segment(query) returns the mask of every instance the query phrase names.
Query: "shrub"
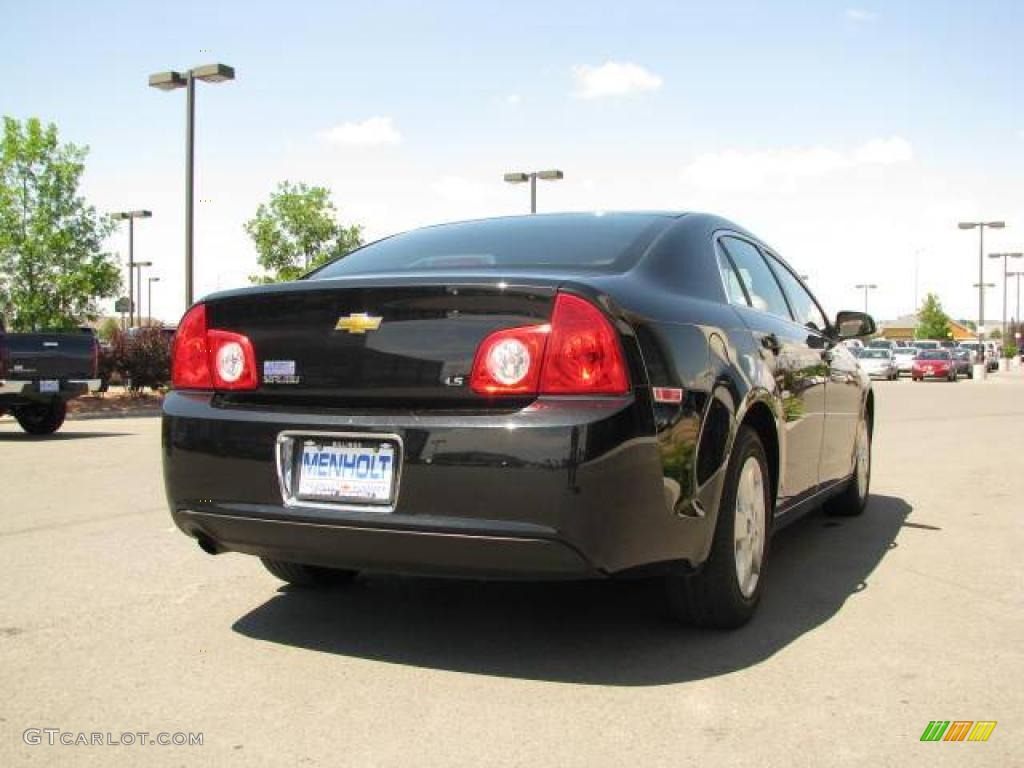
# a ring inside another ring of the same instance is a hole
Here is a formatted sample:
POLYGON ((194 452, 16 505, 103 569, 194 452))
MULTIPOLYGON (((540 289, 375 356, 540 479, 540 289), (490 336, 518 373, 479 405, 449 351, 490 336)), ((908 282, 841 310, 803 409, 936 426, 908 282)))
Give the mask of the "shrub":
POLYGON ((1017 346, 1008 344, 1003 347, 1003 356, 1007 358, 1013 358, 1017 357, 1020 351, 1017 346))
POLYGON ((109 342, 115 334, 119 332, 121 327, 120 321, 116 318, 108 317, 103 320, 99 325, 96 332, 99 339, 104 342, 109 342))
POLYGON ((138 394, 145 388, 157 389, 166 386, 170 379, 170 343, 158 328, 137 328, 131 334, 116 332, 111 339, 110 346, 101 357, 101 367, 105 364, 118 373, 131 393, 138 394), (103 362, 103 357, 107 357, 107 363, 103 362))

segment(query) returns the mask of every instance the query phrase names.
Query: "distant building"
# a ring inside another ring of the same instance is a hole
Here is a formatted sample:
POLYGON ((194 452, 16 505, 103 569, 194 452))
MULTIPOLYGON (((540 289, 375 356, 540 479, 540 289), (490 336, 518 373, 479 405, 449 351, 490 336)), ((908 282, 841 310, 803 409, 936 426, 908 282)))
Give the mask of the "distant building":
MULTIPOLYGON (((880 324, 879 335, 887 339, 898 340, 910 340, 914 338, 919 319, 917 314, 909 314, 880 324)), ((953 340, 957 341, 977 339, 977 332, 951 319, 949 320, 953 340)))

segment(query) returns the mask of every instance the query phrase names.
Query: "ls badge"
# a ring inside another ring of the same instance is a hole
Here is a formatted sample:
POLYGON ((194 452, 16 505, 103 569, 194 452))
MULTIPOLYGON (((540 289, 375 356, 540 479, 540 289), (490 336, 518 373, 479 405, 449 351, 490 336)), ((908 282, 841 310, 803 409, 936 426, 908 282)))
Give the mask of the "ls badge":
POLYGON ((382 321, 381 317, 370 316, 368 313, 353 313, 346 317, 339 317, 335 327, 335 331, 346 331, 352 334, 364 334, 368 331, 377 330, 380 326, 382 321))

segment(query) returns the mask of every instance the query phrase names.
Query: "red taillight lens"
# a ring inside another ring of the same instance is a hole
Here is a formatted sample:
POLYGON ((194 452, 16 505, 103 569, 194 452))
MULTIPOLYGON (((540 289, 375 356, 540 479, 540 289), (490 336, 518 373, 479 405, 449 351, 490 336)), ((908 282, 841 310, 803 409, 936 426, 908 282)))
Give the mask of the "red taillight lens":
POLYGON ((213 389, 212 374, 209 365, 209 355, 206 335, 207 331, 205 305, 197 304, 186 313, 179 324, 174 340, 172 351, 172 386, 177 389, 213 389))
POLYGON ((216 389, 235 390, 256 389, 257 383, 255 356, 251 341, 244 335, 232 332, 219 330, 208 330, 207 335, 214 386, 216 389))
POLYGON ((599 309, 584 299, 560 292, 556 297, 550 324, 519 327, 498 331, 486 337, 477 350, 470 379, 471 390, 484 395, 591 394, 626 394, 629 385, 623 353, 615 329, 599 309))
POLYGON ((255 356, 251 341, 244 335, 232 332, 207 328, 206 309, 204 304, 197 304, 188 311, 179 325, 172 348, 172 385, 177 389, 217 389, 230 390, 253 389, 257 386, 257 378, 255 356))
POLYGON ((546 394, 625 394, 629 387, 624 357, 616 332, 605 315, 590 302, 571 294, 559 293, 556 298, 541 377, 540 392, 546 394))
POLYGON ((545 344, 551 327, 546 324, 511 328, 495 332, 486 337, 477 350, 470 379, 471 390, 480 394, 491 395, 536 395, 543 360, 545 344))

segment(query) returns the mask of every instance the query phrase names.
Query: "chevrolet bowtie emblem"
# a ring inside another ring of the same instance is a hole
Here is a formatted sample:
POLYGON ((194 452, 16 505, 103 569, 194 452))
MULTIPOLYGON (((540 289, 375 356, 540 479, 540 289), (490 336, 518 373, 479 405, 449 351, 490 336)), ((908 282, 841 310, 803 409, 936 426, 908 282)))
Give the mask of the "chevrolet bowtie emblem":
POLYGON ((382 321, 381 317, 370 316, 366 313, 353 313, 348 316, 339 318, 335 327, 336 331, 346 331, 353 334, 365 334, 367 331, 376 330, 380 327, 382 321))

